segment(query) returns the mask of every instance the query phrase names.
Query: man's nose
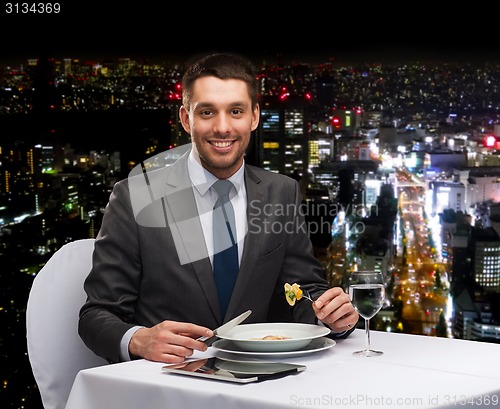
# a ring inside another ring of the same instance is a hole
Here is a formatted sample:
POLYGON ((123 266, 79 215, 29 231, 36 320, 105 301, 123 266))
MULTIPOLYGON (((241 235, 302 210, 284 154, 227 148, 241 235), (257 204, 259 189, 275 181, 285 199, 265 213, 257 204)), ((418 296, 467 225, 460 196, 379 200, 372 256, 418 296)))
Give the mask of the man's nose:
POLYGON ((214 121, 213 128, 214 133, 216 133, 222 135, 226 135, 230 133, 231 129, 231 120, 229 116, 225 114, 221 114, 216 117, 214 121))

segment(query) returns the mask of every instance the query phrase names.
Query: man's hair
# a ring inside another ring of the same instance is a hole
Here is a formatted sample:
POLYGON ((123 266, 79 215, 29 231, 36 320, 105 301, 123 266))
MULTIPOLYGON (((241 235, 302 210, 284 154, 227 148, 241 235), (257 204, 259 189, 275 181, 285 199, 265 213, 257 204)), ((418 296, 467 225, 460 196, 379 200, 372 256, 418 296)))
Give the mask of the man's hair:
POLYGON ((258 83, 255 69, 251 62, 244 58, 233 54, 223 53, 215 53, 204 56, 192 64, 185 72, 182 79, 182 92, 183 104, 186 109, 189 109, 189 105, 193 94, 193 85, 196 79, 204 77, 211 76, 224 80, 227 79, 235 79, 244 81, 247 85, 248 90, 252 103, 253 109, 257 103, 258 87, 258 83))

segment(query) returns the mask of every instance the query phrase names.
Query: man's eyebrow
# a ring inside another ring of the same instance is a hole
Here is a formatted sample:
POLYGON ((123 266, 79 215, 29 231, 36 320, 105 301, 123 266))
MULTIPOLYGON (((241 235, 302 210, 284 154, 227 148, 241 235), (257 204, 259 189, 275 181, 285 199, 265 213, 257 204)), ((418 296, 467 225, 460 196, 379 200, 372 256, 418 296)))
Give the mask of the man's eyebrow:
POLYGON ((248 101, 235 101, 230 104, 230 105, 237 106, 247 106, 249 105, 248 101))
POLYGON ((250 104, 248 102, 244 101, 236 101, 232 103, 231 106, 236 107, 248 107, 250 104))
POLYGON ((196 104, 195 108, 197 109, 202 108, 213 107, 214 105, 213 103, 207 102, 200 102, 196 104))

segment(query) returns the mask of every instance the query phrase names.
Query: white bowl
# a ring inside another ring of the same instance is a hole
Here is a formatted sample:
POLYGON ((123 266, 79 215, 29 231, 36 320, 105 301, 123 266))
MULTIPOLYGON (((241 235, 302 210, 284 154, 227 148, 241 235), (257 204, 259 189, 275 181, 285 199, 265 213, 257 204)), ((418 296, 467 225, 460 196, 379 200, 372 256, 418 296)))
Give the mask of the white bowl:
POLYGON ((268 352, 272 352, 293 351, 304 347, 309 344, 312 340, 330 334, 330 329, 323 326, 317 325, 298 323, 257 323, 255 324, 242 324, 235 327, 229 331, 223 334, 219 334, 220 338, 229 340, 239 347, 247 351, 268 352), (286 339, 277 339, 263 340, 267 336, 271 336, 286 337, 286 339))

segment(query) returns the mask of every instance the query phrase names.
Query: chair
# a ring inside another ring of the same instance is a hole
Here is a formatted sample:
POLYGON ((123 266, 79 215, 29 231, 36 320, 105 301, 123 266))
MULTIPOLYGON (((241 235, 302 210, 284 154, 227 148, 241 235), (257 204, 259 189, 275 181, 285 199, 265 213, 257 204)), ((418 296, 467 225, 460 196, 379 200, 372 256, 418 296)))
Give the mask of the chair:
POLYGON ((78 334, 78 317, 80 308, 86 300, 83 283, 91 268, 94 239, 81 239, 64 245, 53 255, 35 277, 29 294, 26 312, 27 345, 28 355, 34 377, 39 389, 44 409, 64 409, 74 380, 78 372, 83 369, 107 364, 106 360, 95 355, 83 342, 78 334))

